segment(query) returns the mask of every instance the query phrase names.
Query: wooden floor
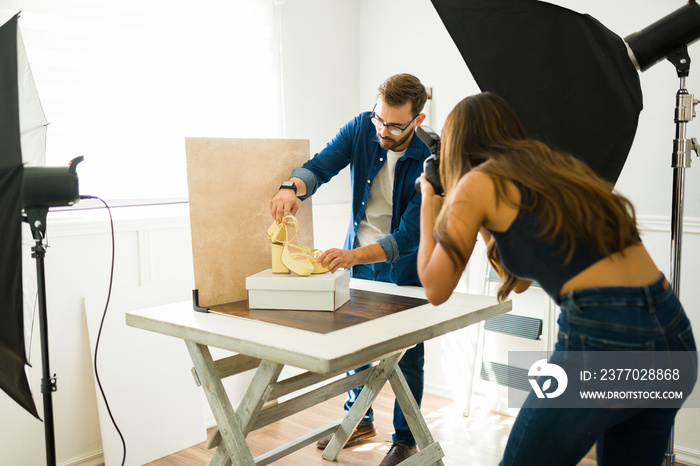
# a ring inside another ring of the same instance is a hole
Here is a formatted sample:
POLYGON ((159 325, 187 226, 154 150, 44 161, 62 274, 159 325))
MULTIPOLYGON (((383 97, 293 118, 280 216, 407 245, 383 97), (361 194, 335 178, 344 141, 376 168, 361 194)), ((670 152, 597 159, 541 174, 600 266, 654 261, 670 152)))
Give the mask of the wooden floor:
MULTIPOLYGON (((476 408, 470 418, 463 416, 463 404, 429 395, 425 395, 421 410, 434 438, 439 441, 446 455, 443 460, 446 466, 496 466, 500 461, 514 418, 503 416, 476 408)), ((289 466, 378 466, 390 446, 393 429, 391 419, 394 397, 388 383, 374 403, 375 419, 378 435, 359 444, 342 450, 336 463, 324 460, 315 445, 310 445, 273 464, 289 466)), ((345 396, 340 396, 308 410, 248 434, 247 439, 254 457, 290 441, 340 417, 345 396)), ((151 466, 203 466, 208 464, 214 452, 206 449, 206 442, 147 464, 151 466)), ((592 450, 579 464, 579 466, 594 466, 596 461, 592 450)), ((209 429, 208 436, 212 435, 213 429, 209 429)))

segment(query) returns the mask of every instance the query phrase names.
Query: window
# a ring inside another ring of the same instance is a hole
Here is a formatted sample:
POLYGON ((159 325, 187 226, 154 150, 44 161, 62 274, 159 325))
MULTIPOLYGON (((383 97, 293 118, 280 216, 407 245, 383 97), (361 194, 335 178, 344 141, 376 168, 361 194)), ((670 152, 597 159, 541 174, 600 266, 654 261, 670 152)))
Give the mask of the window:
POLYGON ((72 158, 82 155, 86 158, 78 168, 81 194, 95 195, 107 200, 128 199, 183 198, 187 196, 185 137, 228 137, 265 138, 282 136, 282 120, 275 5, 272 0, 201 0, 196 2, 179 0, 38 0, 29 3, 19 0, 4 0, 0 12, 0 25, 21 10, 19 25, 38 91, 48 123, 46 160, 47 166, 66 166, 72 158))

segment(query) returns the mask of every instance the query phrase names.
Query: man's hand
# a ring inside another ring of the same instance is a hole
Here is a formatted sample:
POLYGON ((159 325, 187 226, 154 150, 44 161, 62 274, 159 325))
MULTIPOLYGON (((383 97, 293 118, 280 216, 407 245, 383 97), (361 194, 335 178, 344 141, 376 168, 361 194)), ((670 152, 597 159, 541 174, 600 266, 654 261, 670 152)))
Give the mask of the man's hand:
POLYGON ((284 217, 289 214, 295 215, 299 208, 299 201, 293 190, 289 189, 280 189, 276 195, 271 199, 270 208, 271 215, 277 222, 281 222, 284 217))
POLYGON ((356 255, 356 250, 351 250, 349 251, 341 249, 332 248, 325 251, 318 257, 317 261, 329 269, 330 272, 334 272, 341 268, 345 268, 349 269, 358 263, 356 255))
POLYGON ((340 268, 345 268, 349 269, 358 264, 368 264, 387 261, 387 257, 385 252, 379 242, 374 243, 350 250, 336 249, 335 248, 324 251, 318 258, 318 262, 324 265, 333 273, 340 268))

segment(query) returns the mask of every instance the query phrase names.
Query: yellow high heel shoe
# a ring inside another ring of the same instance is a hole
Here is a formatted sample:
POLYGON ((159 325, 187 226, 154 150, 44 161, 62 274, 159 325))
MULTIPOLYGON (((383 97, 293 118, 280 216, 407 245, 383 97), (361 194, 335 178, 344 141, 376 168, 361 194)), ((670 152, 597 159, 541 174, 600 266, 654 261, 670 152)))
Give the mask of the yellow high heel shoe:
MULTIPOLYGON (((299 253, 303 253, 306 254, 314 267, 314 270, 310 273, 314 274, 318 274, 325 273, 329 271, 328 267, 323 266, 318 260, 318 258, 322 253, 323 251, 316 249, 311 249, 302 245, 298 245, 299 249, 300 249, 299 253)), ((298 232, 298 220, 290 215, 289 217, 294 218, 294 220, 290 222, 294 224, 298 232)))
POLYGON ((286 225, 287 232, 281 255, 281 260, 282 264, 295 273, 301 276, 308 276, 313 272, 315 268, 309 257, 309 249, 293 242, 297 240, 299 224, 296 218, 292 215, 288 215, 284 218, 282 223, 286 225), (290 236, 289 227, 294 226, 294 234, 290 236))
POLYGON ((287 274, 291 272, 282 262, 281 257, 285 240, 287 236, 286 224, 284 222, 279 224, 274 220, 272 224, 267 231, 267 235, 271 242, 271 269, 273 274, 287 274))
POLYGON ((267 231, 267 235, 271 242, 278 244, 283 244, 286 238, 286 226, 284 222, 279 224, 275 220, 270 226, 267 231))
POLYGON ((300 248, 302 248, 308 256, 314 267, 312 274, 319 274, 324 273, 330 270, 319 262, 318 263, 318 258, 322 253, 322 251, 317 249, 310 250, 309 248, 300 245, 300 248))
MULTIPOLYGON (((287 238, 287 223, 293 224, 295 228, 295 234, 293 239, 296 239, 298 232, 298 221, 292 214, 284 218, 289 220, 278 224, 275 220, 270 226, 267 231, 267 235, 271 242, 271 253, 272 273, 283 274, 287 274, 291 271, 282 260, 282 256, 287 238)), ((302 256, 306 256, 314 267, 310 274, 321 274, 329 271, 329 269, 321 264, 317 259, 323 252, 315 248, 312 250, 307 247, 297 244, 292 243, 290 253, 293 259, 299 259, 299 262, 304 263, 302 256)), ((307 276, 306 269, 309 267, 303 266, 304 270, 299 270, 303 273, 294 272, 300 275, 307 276)))

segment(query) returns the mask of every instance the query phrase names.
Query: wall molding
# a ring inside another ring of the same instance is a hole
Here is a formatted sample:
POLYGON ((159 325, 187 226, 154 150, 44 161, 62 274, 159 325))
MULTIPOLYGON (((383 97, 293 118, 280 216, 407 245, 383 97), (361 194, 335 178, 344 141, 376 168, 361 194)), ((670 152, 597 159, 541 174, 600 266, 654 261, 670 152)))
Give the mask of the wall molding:
MULTIPOLYGON (((185 203, 173 204, 121 207, 112 207, 111 209, 116 229, 120 231, 139 230, 154 228, 168 228, 184 226, 189 226, 189 205, 185 203)), ((82 235, 109 231, 109 216, 105 208, 88 208, 90 209, 60 210, 51 210, 47 222, 47 227, 54 235, 82 235)), ((338 204, 314 204, 313 209, 315 214, 324 219, 336 219, 344 221, 341 229, 345 230, 345 222, 350 210, 350 204, 342 203, 338 204)), ((670 232, 670 217, 666 216, 644 215, 638 215, 637 220, 640 230, 645 231, 670 232)), ((683 233, 700 234, 700 217, 684 217, 683 233)))
MULTIPOLYGON (((185 226, 189 227, 189 206, 185 203, 180 204, 168 205, 122 207, 111 208, 116 231, 137 231, 147 229, 154 229, 173 228, 185 226)), ((50 211, 47 223, 48 234, 58 236, 81 235, 109 232, 109 216, 105 208, 80 210, 50 211)), ((350 204, 319 204, 313 206, 314 212, 321 220, 336 219, 344 222, 341 226, 344 233, 346 226, 345 222, 350 209, 350 204)), ((637 220, 640 231, 661 232, 670 232, 670 218, 666 216, 638 215, 637 220)), ((684 217, 683 233, 694 234, 700 234, 700 217, 684 217)))
POLYGON ((66 462, 59 463, 59 466, 103 466, 105 462, 102 449, 87 455, 70 460, 66 462))
MULTIPOLYGON (((671 229, 670 217, 665 216, 638 215, 637 220, 638 226, 641 231, 666 232, 670 233, 671 229)), ((684 217, 683 226, 683 234, 700 234, 700 218, 696 217, 684 217)))
MULTIPOLYGON (((189 228, 190 224, 188 204, 177 204, 146 206, 114 207, 110 209, 114 226, 115 232, 130 232, 146 230, 154 230, 185 227, 189 228)), ((93 208, 89 209, 64 210, 50 211, 47 220, 47 238, 55 237, 76 236, 110 233, 110 216, 106 208, 93 208)), ((28 225, 25 230, 29 232, 28 225)))
POLYGON ((680 446, 674 445, 674 451, 676 458, 675 458, 678 462, 682 462, 684 464, 695 466, 700 466, 700 451, 687 448, 680 446))

